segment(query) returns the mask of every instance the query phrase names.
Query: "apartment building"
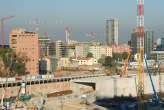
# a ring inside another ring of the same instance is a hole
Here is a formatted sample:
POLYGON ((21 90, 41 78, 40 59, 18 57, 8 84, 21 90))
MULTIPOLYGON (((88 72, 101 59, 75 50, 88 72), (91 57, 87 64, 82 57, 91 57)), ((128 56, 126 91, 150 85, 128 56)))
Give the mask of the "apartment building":
POLYGON ((29 75, 38 75, 39 73, 39 62, 38 64, 39 57, 38 40, 38 34, 37 34, 34 32, 29 32, 24 29, 13 29, 9 35, 9 42, 10 48, 11 48, 17 52, 15 53, 19 53, 20 52, 25 54, 25 57, 26 55, 28 59, 25 63, 26 69, 26 73, 29 75))

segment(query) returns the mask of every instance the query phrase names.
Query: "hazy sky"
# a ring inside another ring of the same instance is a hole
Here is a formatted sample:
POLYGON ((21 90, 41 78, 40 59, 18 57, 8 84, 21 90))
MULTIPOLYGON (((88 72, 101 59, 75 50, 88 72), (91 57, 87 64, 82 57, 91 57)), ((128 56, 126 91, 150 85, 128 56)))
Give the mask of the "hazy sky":
MULTIPOLYGON (((16 17, 5 22, 5 43, 8 43, 8 35, 12 28, 21 28, 19 27, 25 28, 30 31, 35 31, 35 20, 37 17, 40 21, 39 31, 40 35, 43 35, 45 31, 49 34, 47 35, 53 39, 51 40, 65 40, 65 32, 64 27, 69 25, 71 32, 71 39, 81 41, 90 41, 91 38, 86 36, 87 33, 95 32, 96 36, 95 40, 105 41, 106 37, 106 24, 105 20, 112 18, 119 18, 119 43, 126 43, 130 38, 131 31, 136 27, 136 4, 137 0, 0 0, 0 18, 8 16, 14 16, 16 17)), ((155 38, 164 37, 164 0, 145 0, 145 28, 155 31, 155 38)))

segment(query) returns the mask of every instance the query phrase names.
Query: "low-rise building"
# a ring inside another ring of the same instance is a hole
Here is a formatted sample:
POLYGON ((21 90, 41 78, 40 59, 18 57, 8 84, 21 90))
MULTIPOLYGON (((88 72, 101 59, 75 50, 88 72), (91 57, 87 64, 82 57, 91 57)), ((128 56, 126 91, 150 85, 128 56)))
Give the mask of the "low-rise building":
POLYGON ((78 57, 76 58, 72 58, 71 60, 78 63, 79 66, 84 65, 91 66, 89 65, 94 65, 98 63, 97 60, 97 59, 90 57, 78 57))
POLYGON ((102 47, 101 50, 101 56, 108 56, 112 57, 112 47, 107 47, 109 46, 105 47, 102 47))
POLYGON ((39 73, 42 74, 51 74, 56 70, 57 66, 57 59, 52 57, 42 57, 44 58, 40 59, 39 64, 39 73))
POLYGON ((58 61, 58 69, 61 70, 61 69, 64 70, 73 70, 78 69, 78 63, 73 61, 69 58, 65 57, 66 58, 60 58, 58 61))
POLYGON ((58 65, 60 68, 63 67, 70 67, 71 66, 70 63, 71 63, 69 58, 60 58, 59 62, 58 60, 58 65))
POLYGON ((125 44, 116 46, 111 47, 113 48, 112 52, 113 50, 113 53, 120 53, 129 52, 127 51, 131 48, 127 45, 125 44))
POLYGON ((164 61, 164 51, 152 51, 151 54, 150 59, 153 59, 158 62, 160 61, 164 61))

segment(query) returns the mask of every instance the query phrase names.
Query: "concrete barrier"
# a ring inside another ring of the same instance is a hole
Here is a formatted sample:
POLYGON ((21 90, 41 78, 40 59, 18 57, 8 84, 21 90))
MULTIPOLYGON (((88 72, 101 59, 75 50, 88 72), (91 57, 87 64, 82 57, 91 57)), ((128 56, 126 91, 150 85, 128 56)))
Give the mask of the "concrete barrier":
MULTIPOLYGON (((130 96, 135 97, 137 96, 138 82, 137 76, 136 75, 132 75, 127 78, 111 77, 105 79, 101 79, 95 82, 96 84, 96 89, 97 97, 103 98, 104 97, 112 98, 116 96, 119 97, 123 96, 126 97, 130 96)), ((156 92, 160 92, 164 93, 164 74, 161 75, 159 76, 160 75, 152 76, 152 79, 156 90, 156 92)), ((148 73, 145 73, 144 86, 144 94, 154 94, 153 90, 152 85, 149 78, 148 73)))
POLYGON ((136 97, 137 95, 137 90, 136 85, 137 87, 136 81, 136 77, 131 77, 133 78, 129 77, 131 78, 114 78, 103 80, 96 82, 96 91, 97 97, 99 97, 103 98, 108 97, 112 98, 116 96, 119 97, 124 96, 126 97, 131 96, 136 97))

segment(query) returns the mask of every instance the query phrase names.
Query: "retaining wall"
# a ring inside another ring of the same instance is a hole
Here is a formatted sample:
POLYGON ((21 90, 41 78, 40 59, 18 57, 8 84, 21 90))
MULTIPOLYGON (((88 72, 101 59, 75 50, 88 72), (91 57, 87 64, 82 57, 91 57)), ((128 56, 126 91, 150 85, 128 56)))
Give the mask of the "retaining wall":
MULTIPOLYGON (((136 97, 137 95, 138 84, 138 80, 136 76, 137 75, 133 75, 126 78, 114 77, 110 77, 107 79, 105 79, 99 80, 95 82, 96 84, 96 91, 97 97, 101 97, 99 98, 105 97, 112 98, 116 96, 120 97, 123 96, 127 97, 130 96, 136 97)), ((164 74, 160 75, 155 76, 152 76, 152 77, 156 91, 159 92, 160 92, 164 93, 164 74), (161 84, 160 82, 161 80, 161 84)), ((153 94, 153 91, 151 83, 149 77, 147 73, 145 73, 144 88, 144 94, 153 94)))
MULTIPOLYGON (((54 83, 42 84, 30 85, 26 86, 26 93, 28 93, 32 94, 37 95, 41 93, 44 94, 54 92, 65 90, 71 89, 70 88, 70 82, 62 82, 58 83, 54 83)), ((19 89, 20 91, 20 86, 16 86, 18 87, 10 87, 4 88, 6 89, 5 94, 5 98, 8 98, 12 96, 17 96, 18 94, 19 89)), ((3 93, 4 95, 4 90, 3 88, 0 88, 0 98, 1 100, 3 93)))

